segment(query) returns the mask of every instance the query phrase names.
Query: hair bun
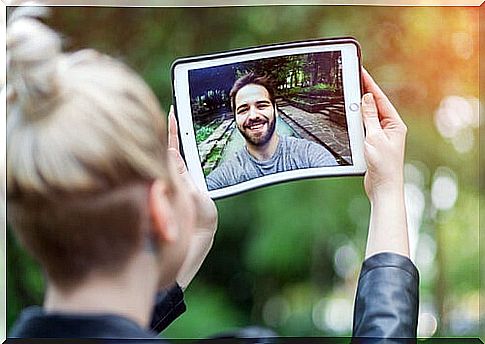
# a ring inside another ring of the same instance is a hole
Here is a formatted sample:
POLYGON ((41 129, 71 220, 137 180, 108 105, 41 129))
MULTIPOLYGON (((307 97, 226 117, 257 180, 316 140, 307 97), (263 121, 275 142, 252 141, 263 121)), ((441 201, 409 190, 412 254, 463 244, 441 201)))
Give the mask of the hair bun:
POLYGON ((57 61, 61 51, 61 40, 58 34, 38 20, 48 14, 48 9, 44 7, 20 7, 11 14, 8 23, 6 40, 7 46, 7 80, 9 99, 13 99, 14 105, 18 104, 24 116, 28 118, 34 115, 39 109, 43 109, 45 104, 50 104, 57 95, 56 79, 57 61))

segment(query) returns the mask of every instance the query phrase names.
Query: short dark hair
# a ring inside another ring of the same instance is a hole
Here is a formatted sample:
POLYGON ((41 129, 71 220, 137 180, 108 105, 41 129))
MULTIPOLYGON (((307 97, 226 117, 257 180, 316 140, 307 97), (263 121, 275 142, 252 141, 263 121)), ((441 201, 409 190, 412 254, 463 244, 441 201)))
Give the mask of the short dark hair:
POLYGON ((244 75, 236 80, 229 94, 233 111, 235 111, 235 98, 238 91, 245 86, 250 84, 254 84, 259 85, 265 88, 268 92, 270 101, 274 107, 275 103, 275 100, 274 102, 275 94, 272 80, 266 75, 262 76, 252 72, 249 73, 244 75))

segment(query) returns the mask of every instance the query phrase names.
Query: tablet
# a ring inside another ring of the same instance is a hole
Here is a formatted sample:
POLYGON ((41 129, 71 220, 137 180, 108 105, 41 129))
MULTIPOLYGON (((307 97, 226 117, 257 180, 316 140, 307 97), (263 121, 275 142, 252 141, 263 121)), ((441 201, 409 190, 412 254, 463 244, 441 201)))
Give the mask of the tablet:
POLYGON ((362 175, 366 169, 363 151, 364 132, 360 109, 362 92, 360 71, 361 67, 361 56, 359 43, 354 38, 333 38, 276 44, 179 59, 172 64, 173 94, 182 152, 191 176, 198 187, 209 191, 210 196, 215 199, 231 195, 266 185, 304 178, 355 175, 362 175))

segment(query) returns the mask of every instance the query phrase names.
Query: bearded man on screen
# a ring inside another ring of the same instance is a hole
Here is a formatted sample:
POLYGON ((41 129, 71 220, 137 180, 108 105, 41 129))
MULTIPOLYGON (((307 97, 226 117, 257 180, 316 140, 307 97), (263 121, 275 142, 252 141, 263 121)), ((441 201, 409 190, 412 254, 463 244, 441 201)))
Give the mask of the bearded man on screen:
POLYGON ((275 93, 269 78, 250 73, 237 79, 230 92, 231 105, 233 110, 237 127, 245 140, 245 146, 230 159, 223 162, 207 176, 208 190, 218 189, 270 174, 297 169, 339 165, 334 156, 324 147, 314 142, 304 139, 280 135, 276 132, 276 121, 278 116, 275 99, 275 93))

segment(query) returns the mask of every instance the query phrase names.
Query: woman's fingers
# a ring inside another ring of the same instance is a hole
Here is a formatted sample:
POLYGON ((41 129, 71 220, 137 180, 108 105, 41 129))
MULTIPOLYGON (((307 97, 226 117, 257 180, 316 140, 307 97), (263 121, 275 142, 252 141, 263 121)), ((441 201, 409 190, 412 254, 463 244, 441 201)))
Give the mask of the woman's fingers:
POLYGON ((177 122, 175 117, 173 105, 171 105, 169 113, 168 124, 168 152, 171 159, 175 164, 178 173, 183 174, 187 172, 187 169, 184 161, 180 154, 179 147, 178 133, 177 122))
POLYGON ((169 148, 168 151, 170 158, 175 165, 176 167, 177 172, 182 175, 186 173, 187 169, 185 163, 178 150, 178 149, 173 148, 169 148))
POLYGON ((379 135, 383 132, 381 126, 379 119, 378 112, 372 93, 365 93, 362 99, 362 109, 363 119, 366 130, 366 137, 370 136, 379 135))
POLYGON ((364 87, 364 91, 372 93, 374 96, 375 100, 381 119, 388 118, 396 121, 402 123, 402 120, 399 115, 397 111, 384 93, 366 70, 362 67, 362 72, 364 87))
POLYGON ((168 133, 169 131, 168 140, 168 147, 176 150, 179 151, 178 127, 176 117, 175 119, 174 108, 172 104, 170 107, 168 125, 168 133))

